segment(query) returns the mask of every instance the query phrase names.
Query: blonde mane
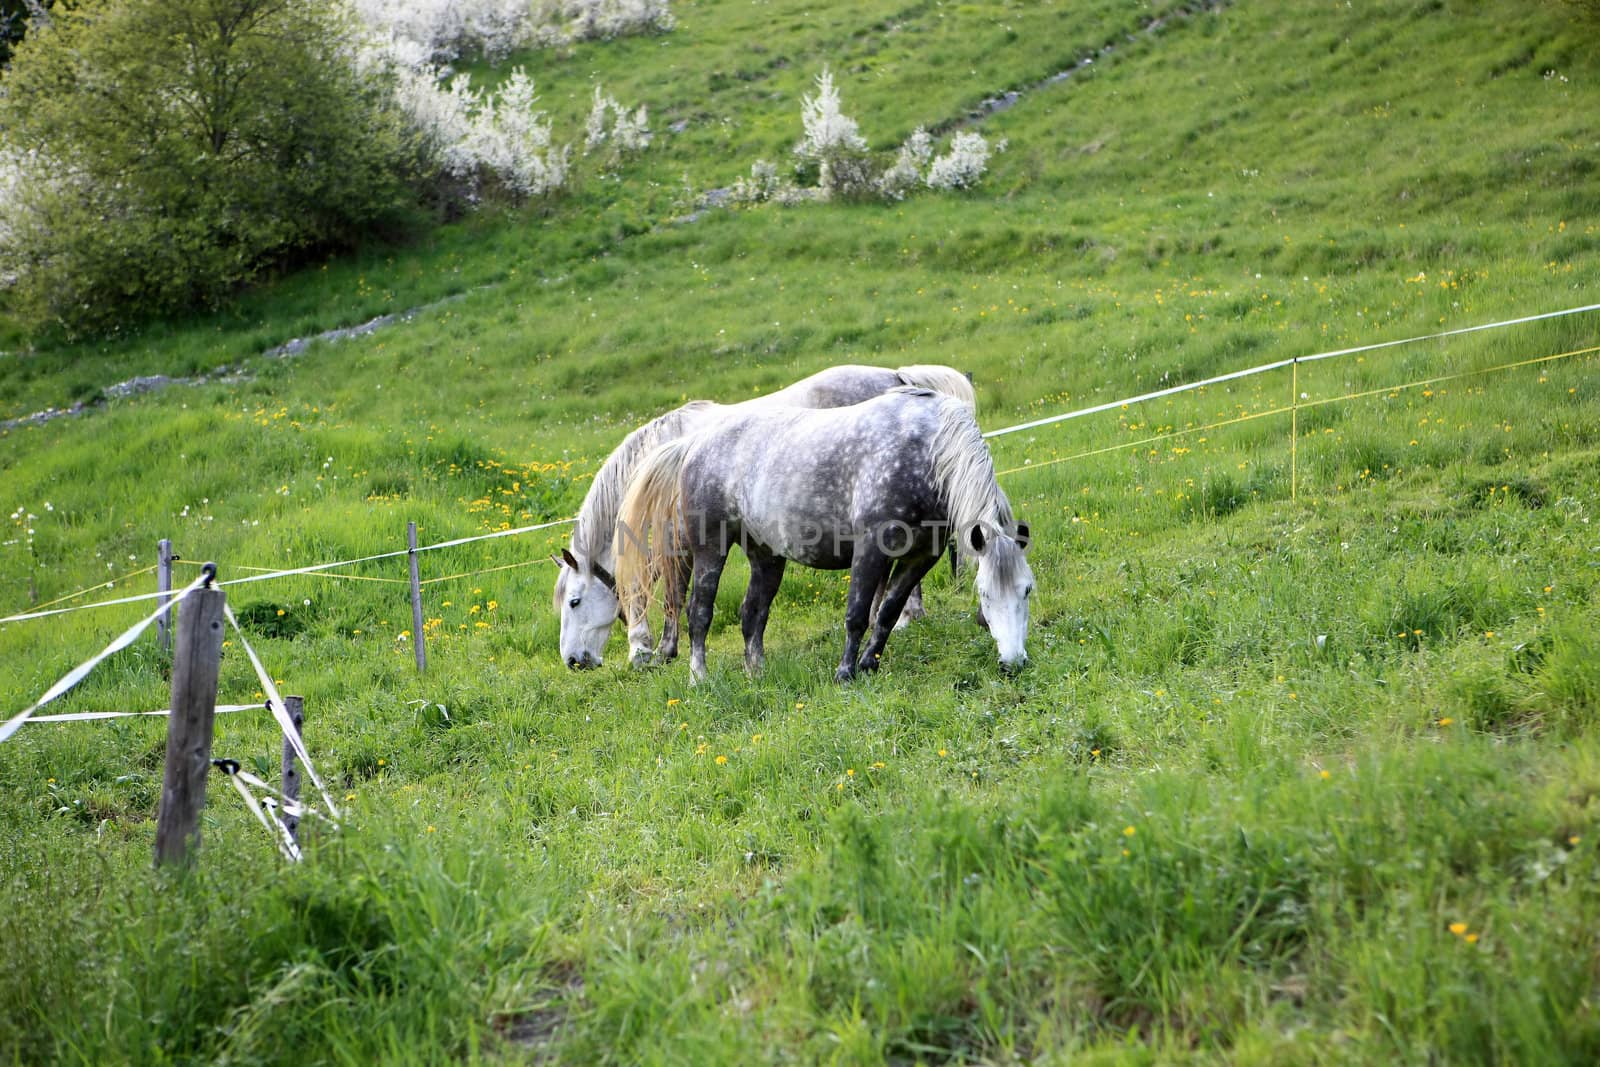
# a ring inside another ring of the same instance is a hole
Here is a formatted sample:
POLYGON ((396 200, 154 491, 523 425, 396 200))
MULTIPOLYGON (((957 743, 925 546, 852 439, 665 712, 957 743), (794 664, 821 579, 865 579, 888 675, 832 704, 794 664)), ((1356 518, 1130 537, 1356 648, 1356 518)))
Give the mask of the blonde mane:
POLYGON ((571 549, 581 560, 605 562, 611 558, 615 524, 629 482, 642 461, 659 444, 681 437, 691 429, 694 422, 721 407, 709 401, 693 401, 659 417, 632 431, 609 457, 596 474, 579 512, 571 538, 571 549))

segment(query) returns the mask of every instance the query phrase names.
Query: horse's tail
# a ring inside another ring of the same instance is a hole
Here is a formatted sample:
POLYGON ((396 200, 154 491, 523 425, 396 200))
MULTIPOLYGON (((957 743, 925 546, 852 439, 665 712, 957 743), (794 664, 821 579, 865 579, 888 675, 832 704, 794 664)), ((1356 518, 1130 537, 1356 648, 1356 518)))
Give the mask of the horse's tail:
POLYGON ((617 595, 627 618, 640 618, 648 608, 655 582, 665 578, 669 598, 675 599, 677 568, 687 565, 681 550, 682 503, 681 476, 690 444, 689 438, 679 438, 659 445, 645 457, 630 480, 618 511, 613 542, 617 595))
POLYGON ((976 395, 971 381, 968 376, 953 368, 941 365, 913 365, 896 368, 896 372, 905 385, 926 388, 961 401, 976 412, 976 395))

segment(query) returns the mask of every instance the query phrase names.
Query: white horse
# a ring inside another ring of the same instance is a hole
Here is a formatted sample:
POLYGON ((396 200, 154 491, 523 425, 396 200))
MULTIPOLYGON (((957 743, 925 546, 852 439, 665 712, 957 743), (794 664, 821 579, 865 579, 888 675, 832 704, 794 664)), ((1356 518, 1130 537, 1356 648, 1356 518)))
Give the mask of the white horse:
MULTIPOLYGON (((856 365, 843 365, 823 370, 777 392, 729 406, 697 400, 660 416, 629 434, 597 472, 577 517, 568 548, 555 558, 559 568, 552 601, 560 616, 560 654, 563 662, 574 669, 598 667, 620 608, 613 573, 613 528, 626 486, 643 457, 657 446, 703 428, 726 413, 777 407, 831 408, 852 405, 902 386, 919 386, 953 397, 975 410, 976 397, 969 379, 959 371, 940 365, 915 365, 891 369, 856 365)), ((677 607, 682 597, 670 595, 660 646, 652 651, 652 636, 645 611, 628 616, 631 662, 640 666, 655 657, 670 661, 676 654, 678 643, 677 607)), ((915 596, 907 616, 920 617, 920 596, 915 596)))
POLYGON ((787 561, 851 572, 844 651, 835 679, 843 681, 875 668, 910 593, 952 540, 963 555, 976 558, 980 605, 1004 668, 1019 668, 1026 660, 1025 645, 1033 575, 1023 553, 1030 538, 1025 524, 1015 523, 970 407, 923 389, 900 389, 848 408, 821 410, 759 408, 727 413, 702 431, 658 446, 635 473, 617 518, 614 547, 618 588, 629 617, 644 610, 657 578, 669 588, 692 557, 692 580, 688 607, 692 681, 706 678, 705 646, 720 576, 732 545, 742 546, 752 574, 741 610, 747 670, 761 669, 765 625, 787 561), (889 582, 869 640, 862 649, 874 591, 886 577, 889 582))

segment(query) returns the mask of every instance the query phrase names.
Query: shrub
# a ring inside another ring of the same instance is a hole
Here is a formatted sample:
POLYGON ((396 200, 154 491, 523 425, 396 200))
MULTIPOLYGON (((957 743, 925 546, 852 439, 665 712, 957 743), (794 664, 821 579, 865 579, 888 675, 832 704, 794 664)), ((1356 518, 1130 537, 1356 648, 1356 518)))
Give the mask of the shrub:
POLYGON ((107 332, 133 316, 212 304, 283 256, 298 249, 339 244, 397 211, 405 195, 399 162, 403 136, 381 85, 357 75, 348 60, 350 35, 334 0, 87 0, 59 9, 19 47, 0 90, 0 261, 13 265, 16 308, 30 325, 107 332))
MULTIPOLYGON (((802 183, 815 179, 815 198, 875 196, 899 201, 919 186, 945 191, 970 187, 982 178, 992 151, 1004 151, 1004 141, 992 148, 982 135, 967 130, 954 135, 947 153, 935 158, 933 138, 920 125, 898 151, 894 164, 880 171, 855 120, 843 113, 839 93, 826 66, 816 80, 817 94, 802 97, 803 139, 793 148, 798 160, 796 169, 802 183)), ((770 195, 774 199, 797 200, 805 197, 770 195)), ((735 199, 759 199, 749 195, 735 199)))
POLYGON ((867 141, 860 135, 856 121, 842 113, 839 96, 829 69, 825 67, 816 80, 817 92, 815 96, 807 95, 802 98, 802 117, 804 136, 793 150, 803 163, 815 164, 818 170, 818 187, 827 195, 857 195, 871 188, 870 164, 866 160, 867 141))

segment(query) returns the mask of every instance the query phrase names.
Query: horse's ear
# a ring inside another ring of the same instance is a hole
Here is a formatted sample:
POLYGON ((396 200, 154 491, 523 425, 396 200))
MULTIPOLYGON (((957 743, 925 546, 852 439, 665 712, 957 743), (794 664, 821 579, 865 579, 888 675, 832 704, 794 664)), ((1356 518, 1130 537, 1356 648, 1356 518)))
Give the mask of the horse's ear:
POLYGON ((969 545, 974 553, 981 553, 986 544, 981 522, 973 526, 969 532, 968 537, 969 545))
POLYGON ((559 556, 552 553, 549 557, 552 562, 556 564, 560 568, 565 567, 565 561, 559 556))
POLYGON ((561 557, 567 566, 576 571, 580 571, 581 569, 577 561, 568 548, 561 549, 561 557))
POLYGON ((605 568, 597 563, 594 563, 591 568, 594 575, 610 590, 615 594, 616 588, 616 583, 612 574, 605 568))
POLYGON ((1029 525, 1024 522, 1017 522, 1015 539, 1020 549, 1026 551, 1029 546, 1031 539, 1031 535, 1029 525))

